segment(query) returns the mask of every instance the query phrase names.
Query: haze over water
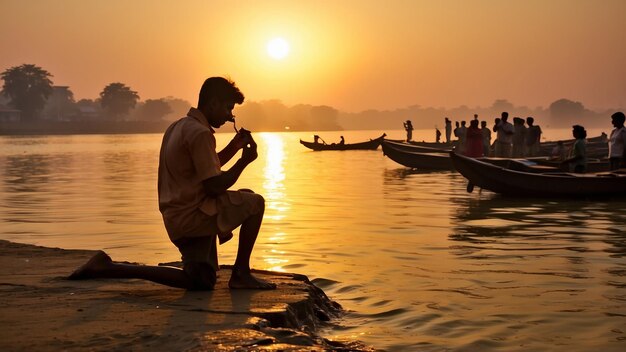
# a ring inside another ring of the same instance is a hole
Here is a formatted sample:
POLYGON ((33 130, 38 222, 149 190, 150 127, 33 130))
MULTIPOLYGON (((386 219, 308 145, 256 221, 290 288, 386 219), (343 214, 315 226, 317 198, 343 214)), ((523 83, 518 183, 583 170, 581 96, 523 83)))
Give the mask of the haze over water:
MULTIPOLYGON (((466 193, 464 177, 452 172, 427 173, 409 170, 383 156, 379 151, 312 152, 297 143, 299 138, 310 140, 313 133, 255 133, 260 157, 245 171, 235 188, 250 188, 265 196, 267 204, 265 218, 253 257, 254 268, 303 273, 348 310, 348 314, 322 334, 329 338, 358 339, 379 349, 413 351, 467 350, 471 351, 514 350, 620 351, 626 349, 626 200, 554 200, 502 198, 487 191, 466 193)), ((158 209, 156 187, 158 154, 162 134, 0 137, 0 239, 61 248, 103 249, 115 259, 152 264, 179 260, 179 253, 167 238, 158 209)), ((345 131, 320 134, 329 143, 344 135, 347 143, 378 137, 379 131, 345 131)), ((237 244, 233 241, 219 247, 221 264, 232 264, 237 244)), ((570 130, 545 131, 548 139, 570 138, 570 130)), ((433 140, 434 131, 414 131, 417 140, 433 140)), ((233 134, 217 134, 218 146, 224 146, 233 134)), ((403 131, 386 131, 390 138, 403 138, 403 131)), ((589 131, 591 137, 601 131, 589 131)))

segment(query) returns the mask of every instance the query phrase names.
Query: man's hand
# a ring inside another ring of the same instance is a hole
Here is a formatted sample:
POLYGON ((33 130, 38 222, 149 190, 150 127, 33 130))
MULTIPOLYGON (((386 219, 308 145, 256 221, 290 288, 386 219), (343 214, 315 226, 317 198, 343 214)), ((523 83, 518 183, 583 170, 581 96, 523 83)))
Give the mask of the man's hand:
POLYGON ((241 128, 237 134, 234 137, 232 141, 233 145, 236 149, 237 150, 244 148, 247 144, 249 144, 252 139, 250 131, 244 130, 246 129, 241 128))
POLYGON ((254 161, 258 156, 257 149, 257 145, 250 134, 248 134, 248 139, 247 145, 244 145, 241 159, 248 164, 254 161))

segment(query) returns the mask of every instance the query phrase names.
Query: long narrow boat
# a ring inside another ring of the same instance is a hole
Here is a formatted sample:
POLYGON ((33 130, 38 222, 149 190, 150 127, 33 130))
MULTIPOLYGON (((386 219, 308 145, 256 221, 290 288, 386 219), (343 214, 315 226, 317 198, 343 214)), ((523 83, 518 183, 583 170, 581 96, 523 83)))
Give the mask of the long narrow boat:
POLYGON ((448 153, 442 152, 425 153, 403 150, 393 146, 392 144, 384 140, 382 144, 383 153, 392 160, 404 166, 417 169, 426 170, 453 170, 452 164, 448 153))
POLYGON ((456 144, 455 140, 449 143, 442 142, 444 143, 431 142, 419 141, 411 141, 407 143, 416 146, 433 148, 440 149, 444 149, 451 150, 456 144))
POLYGON ((327 144, 317 143, 300 140, 300 143, 306 147, 315 151, 338 150, 376 150, 381 144, 387 134, 383 134, 383 135, 375 139, 370 140, 365 142, 346 144, 341 144, 337 143, 327 144))
POLYGON ((453 146, 450 144, 445 144, 446 147, 436 148, 431 147, 427 146, 423 146, 412 143, 400 142, 392 140, 386 139, 383 141, 396 149, 408 151, 424 153, 436 153, 447 152, 451 151, 453 146))
POLYGON ((533 173, 517 171, 498 166, 479 160, 467 157, 451 152, 450 158, 456 170, 469 180, 468 192, 475 186, 505 195, 532 197, 567 197, 576 198, 599 197, 626 196, 626 173, 612 172, 585 174, 563 173, 533 173))

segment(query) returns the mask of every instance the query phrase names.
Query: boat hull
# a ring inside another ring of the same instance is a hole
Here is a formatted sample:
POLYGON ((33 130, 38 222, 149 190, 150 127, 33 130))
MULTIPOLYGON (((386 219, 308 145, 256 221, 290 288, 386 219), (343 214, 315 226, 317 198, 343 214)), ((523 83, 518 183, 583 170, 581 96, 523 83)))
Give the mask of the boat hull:
POLYGON ((427 170, 454 170, 448 154, 444 152, 430 153, 423 153, 400 149, 385 141, 382 144, 383 153, 392 160, 404 166, 416 169, 427 170))
POLYGON ((626 174, 616 173, 575 174, 571 173, 531 173, 512 170, 450 152, 450 158, 456 170, 464 176, 471 184, 503 195, 533 197, 561 197, 576 198, 626 196, 626 174))

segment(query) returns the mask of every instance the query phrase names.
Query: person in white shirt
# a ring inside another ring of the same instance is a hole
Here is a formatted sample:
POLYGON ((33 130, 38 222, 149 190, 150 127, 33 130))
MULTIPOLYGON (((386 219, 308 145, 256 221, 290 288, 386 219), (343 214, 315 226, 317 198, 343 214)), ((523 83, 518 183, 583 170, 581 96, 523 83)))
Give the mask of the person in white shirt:
POLYGON ((621 167, 626 167, 626 129, 624 126, 625 120, 625 116, 623 112, 616 112, 611 117, 614 128, 611 133, 608 144, 609 144, 609 151, 610 169, 615 170, 621 167))
POLYGON ((497 135, 495 149, 495 156, 498 157, 510 158, 512 150, 512 141, 514 132, 514 128, 511 123, 507 122, 508 118, 508 112, 502 112, 500 122, 495 128, 497 131, 497 135))

